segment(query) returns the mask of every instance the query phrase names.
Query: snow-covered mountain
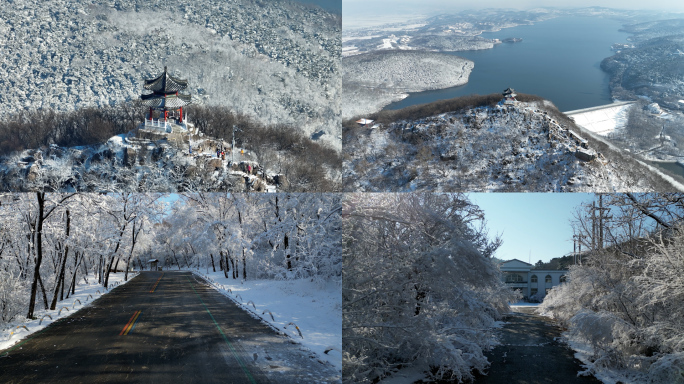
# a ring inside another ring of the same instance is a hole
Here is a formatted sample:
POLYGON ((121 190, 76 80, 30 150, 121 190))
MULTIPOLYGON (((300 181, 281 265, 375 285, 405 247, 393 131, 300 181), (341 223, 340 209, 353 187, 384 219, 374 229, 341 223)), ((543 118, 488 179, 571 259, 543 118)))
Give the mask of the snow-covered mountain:
MULTIPOLYGON (((344 148, 343 177, 346 191, 526 191, 569 192, 584 191, 599 192, 672 190, 680 188, 628 154, 584 134, 573 122, 555 108, 550 102, 536 100, 509 105, 475 104, 480 106, 413 118, 391 118, 405 112, 382 112, 378 118, 380 123, 370 127, 360 127, 350 120, 344 123, 344 148)), ((428 105, 420 107, 424 110, 439 110, 428 105)))
POLYGON ((37 149, 28 149, 0 158, 0 190, 7 191, 112 192, 168 192, 223 191, 237 192, 316 191, 329 188, 328 182, 339 183, 317 173, 313 176, 296 164, 304 162, 296 156, 283 151, 267 156, 259 155, 251 151, 238 148, 231 155, 229 143, 210 138, 195 136, 190 140, 186 137, 172 135, 146 138, 140 131, 137 136, 130 133, 113 137, 103 144, 73 147, 61 147, 54 145, 37 149), (276 156, 285 160, 261 163, 258 159, 269 159, 276 156), (217 149, 225 149, 226 155, 217 157, 217 149))
POLYGON ((322 9, 290 1, 224 0, 199 0, 191 2, 176 0, 105 0, 49 1, 8 0, 3 4, 0 27, 0 117, 27 110, 47 109, 65 111, 88 106, 107 106, 140 98, 143 79, 157 76, 166 65, 174 75, 188 80, 195 103, 228 106, 236 112, 251 116, 263 124, 281 123, 295 126, 315 139, 325 141, 340 150, 340 93, 341 18, 322 9))

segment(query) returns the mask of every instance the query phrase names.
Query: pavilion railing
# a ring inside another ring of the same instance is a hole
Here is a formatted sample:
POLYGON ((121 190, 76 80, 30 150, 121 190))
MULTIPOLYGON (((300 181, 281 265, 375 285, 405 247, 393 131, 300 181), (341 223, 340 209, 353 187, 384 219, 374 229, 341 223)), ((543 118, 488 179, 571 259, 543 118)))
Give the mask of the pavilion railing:
POLYGON ((150 129, 155 129, 162 130, 167 132, 171 132, 171 124, 167 121, 166 121, 159 119, 146 119, 145 118, 144 123, 145 128, 150 129))

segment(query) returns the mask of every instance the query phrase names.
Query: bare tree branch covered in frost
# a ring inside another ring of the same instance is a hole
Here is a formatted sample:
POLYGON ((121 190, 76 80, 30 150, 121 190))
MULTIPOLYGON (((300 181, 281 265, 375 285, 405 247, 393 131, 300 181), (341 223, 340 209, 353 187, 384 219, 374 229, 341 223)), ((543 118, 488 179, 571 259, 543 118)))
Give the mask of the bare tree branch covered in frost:
POLYGON ((127 271, 137 244, 145 244, 140 231, 158 216, 161 210, 157 200, 158 195, 132 194, 97 195, 93 194, 62 194, 37 192, 32 194, 26 193, 5 194, 0 197, 0 276, 0 325, 22 317, 33 318, 36 310, 47 308, 54 309, 58 300, 63 300, 73 294, 77 283, 82 279, 96 278, 106 288, 111 271, 127 271))
POLYGON ((494 343, 490 329, 501 315, 509 310, 508 303, 516 295, 504 286, 491 257, 500 244, 500 239, 489 239, 482 211, 463 195, 431 194, 348 194, 343 201, 343 376, 345 382, 370 382, 389 375, 399 368, 413 365, 430 372, 433 377, 462 381, 471 378, 474 370, 482 372, 490 365, 482 353, 494 343))
POLYGON ((164 259, 167 266, 211 268, 224 271, 226 277, 245 279, 299 279, 304 278, 323 281, 340 281, 342 264, 340 249, 341 229, 341 219, 340 194, 268 194, 261 196, 245 194, 187 194, 182 198, 188 203, 178 207, 178 212, 164 221, 165 230, 160 232, 160 237, 180 243, 169 248, 182 251, 181 244, 201 250, 197 255, 164 259), (180 240, 183 232, 186 240, 180 240), (193 231, 187 231, 191 224, 193 231))
POLYGON ((684 320, 681 313, 684 305, 684 194, 621 194, 596 197, 602 201, 602 213, 597 213, 596 204, 580 208, 574 224, 577 233, 583 236, 583 244, 590 249, 584 256, 582 264, 571 267, 568 276, 568 283, 555 287, 546 298, 541 308, 568 328, 566 335, 576 348, 585 350, 587 369, 584 374, 609 375, 622 381, 656 383, 684 383, 684 320))

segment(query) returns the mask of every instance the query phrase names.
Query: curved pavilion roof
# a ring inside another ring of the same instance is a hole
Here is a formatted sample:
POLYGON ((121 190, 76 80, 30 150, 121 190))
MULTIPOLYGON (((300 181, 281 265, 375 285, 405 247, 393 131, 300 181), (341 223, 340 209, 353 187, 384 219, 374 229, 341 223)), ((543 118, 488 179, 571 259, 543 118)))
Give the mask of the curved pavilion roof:
POLYGON ((191 95, 176 94, 164 95, 154 94, 144 95, 141 96, 142 104, 148 107, 157 108, 161 108, 172 109, 182 107, 191 104, 191 95))
POLYGON ((163 72, 163 73, 156 78, 150 80, 146 80, 143 86, 145 90, 150 90, 156 93, 165 93, 163 94, 175 93, 186 88, 188 84, 186 80, 180 79, 172 76, 168 74, 166 65, 163 72))
POLYGON ((191 95, 180 94, 179 91, 184 90, 187 86, 187 80, 180 79, 169 75, 165 65, 163 73, 156 78, 149 80, 145 80, 143 87, 147 90, 154 92, 146 95, 141 95, 142 104, 148 107, 160 109, 174 109, 191 104, 191 95))
POLYGON ((514 89, 510 87, 503 91, 503 95, 505 96, 509 95, 514 97, 516 95, 514 89))

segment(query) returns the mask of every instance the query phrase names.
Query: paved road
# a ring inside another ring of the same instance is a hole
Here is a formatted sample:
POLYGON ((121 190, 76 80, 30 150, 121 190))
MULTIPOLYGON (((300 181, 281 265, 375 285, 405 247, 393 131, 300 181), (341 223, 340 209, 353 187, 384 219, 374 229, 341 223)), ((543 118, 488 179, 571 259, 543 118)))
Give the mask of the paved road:
POLYGON ((510 315, 501 331, 500 338, 502 344, 485 355, 492 363, 487 376, 478 376, 475 383, 498 384, 539 384, 548 383, 559 384, 582 383, 587 384, 601 382, 592 377, 577 377, 577 372, 582 370, 579 361, 575 359, 573 351, 554 339, 560 336, 560 329, 551 323, 549 319, 541 316, 535 315, 532 308, 524 308, 519 312, 515 312, 510 315))
POLYGON ((197 279, 190 272, 143 272, 128 283, 117 288, 74 315, 58 321, 0 358, 0 383, 129 383, 133 382, 156 383, 285 383, 339 380, 334 369, 317 361, 313 355, 238 308, 228 299, 197 279), (254 351, 259 352, 256 362, 253 356, 254 351))

